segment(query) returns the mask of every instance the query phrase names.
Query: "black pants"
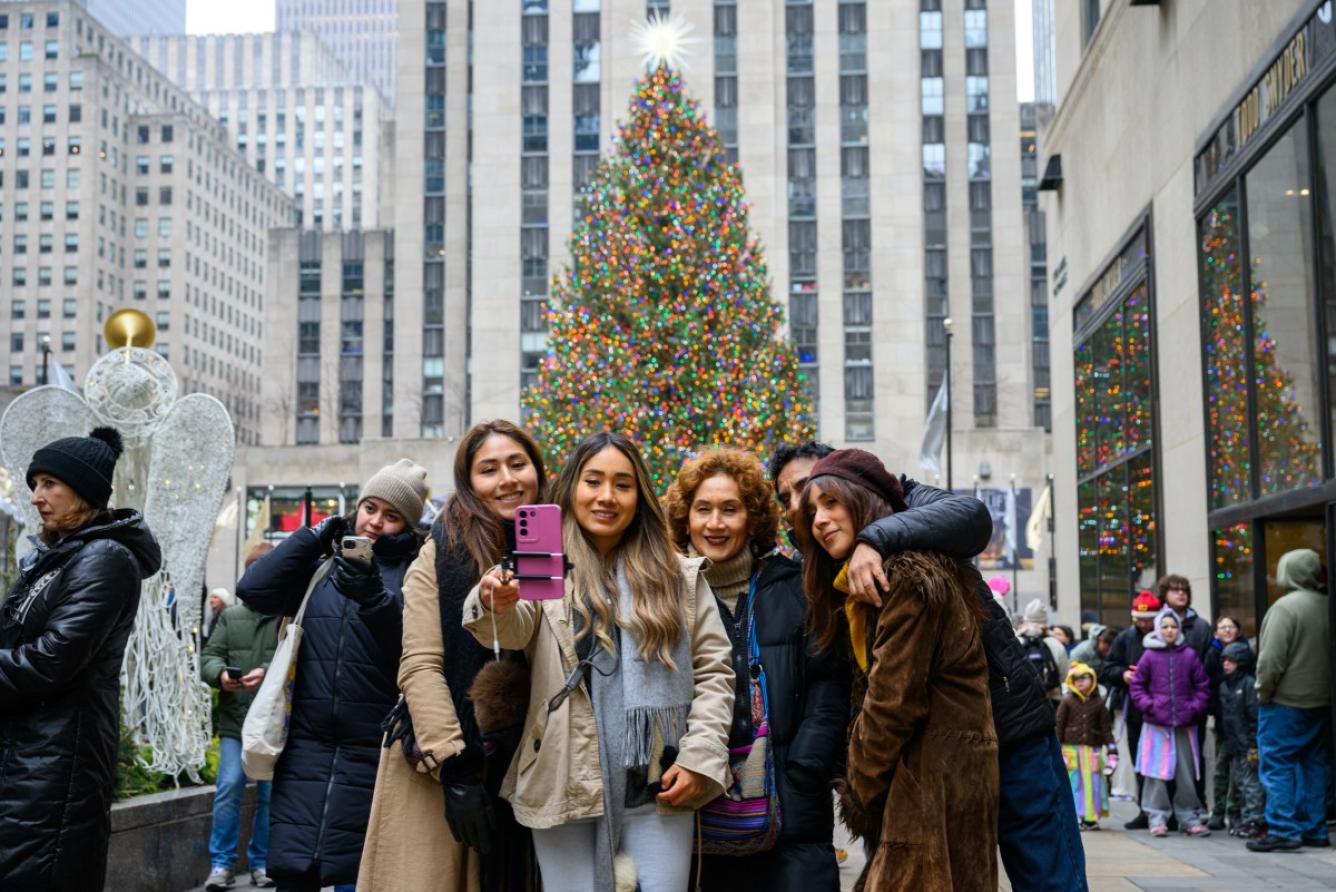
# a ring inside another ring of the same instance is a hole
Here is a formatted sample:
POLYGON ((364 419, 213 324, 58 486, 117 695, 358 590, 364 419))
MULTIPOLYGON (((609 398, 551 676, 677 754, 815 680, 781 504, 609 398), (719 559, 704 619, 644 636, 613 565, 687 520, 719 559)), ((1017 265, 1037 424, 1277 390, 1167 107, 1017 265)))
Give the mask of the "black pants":
POLYGON ((736 892, 743 889, 762 889, 768 892, 838 892, 840 885, 838 866, 832 844, 828 842, 818 843, 789 842, 781 839, 774 849, 767 852, 746 856, 705 855, 702 860, 700 889, 704 892, 736 892))
POLYGON ((276 883, 275 892, 319 892, 326 885, 321 882, 317 872, 313 871, 302 875, 288 875, 281 878, 274 877, 276 883))

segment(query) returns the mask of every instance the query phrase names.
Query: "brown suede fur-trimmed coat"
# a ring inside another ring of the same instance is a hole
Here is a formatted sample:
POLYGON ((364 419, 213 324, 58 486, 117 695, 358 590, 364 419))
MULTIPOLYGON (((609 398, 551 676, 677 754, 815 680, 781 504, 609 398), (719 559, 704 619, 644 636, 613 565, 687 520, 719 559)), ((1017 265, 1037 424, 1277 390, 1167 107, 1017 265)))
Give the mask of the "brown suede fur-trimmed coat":
POLYGON ((873 851, 855 890, 913 890, 917 892, 960 892, 997 889, 998 754, 988 687, 988 673, 975 594, 957 561, 937 552, 908 551, 887 558, 884 569, 891 586, 878 615, 868 623, 868 672, 856 678, 846 777, 840 791, 842 819, 853 833, 873 842, 873 851))

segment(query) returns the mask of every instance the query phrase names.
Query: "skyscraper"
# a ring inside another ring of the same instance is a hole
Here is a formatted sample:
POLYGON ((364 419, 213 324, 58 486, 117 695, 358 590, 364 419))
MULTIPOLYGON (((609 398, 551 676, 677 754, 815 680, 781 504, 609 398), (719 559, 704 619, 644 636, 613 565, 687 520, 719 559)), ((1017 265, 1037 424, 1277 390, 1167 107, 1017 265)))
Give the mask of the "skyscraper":
POLYGON ((292 202, 234 153, 227 130, 78 5, 64 0, 0 4, 0 88, 12 104, 0 103, 0 242, 0 276, 6 305, 0 313, 0 357, 12 387, 46 382, 51 363, 59 362, 78 379, 104 350, 100 326, 114 310, 132 306, 153 317, 159 333, 155 347, 179 372, 183 392, 207 392, 226 403, 242 443, 259 442, 261 346, 266 298, 267 230, 292 223, 292 202))
POLYGON ((218 118, 229 129, 236 152, 296 201, 300 225, 317 229, 375 228, 380 225, 380 168, 386 128, 384 101, 376 89, 352 76, 324 43, 312 33, 280 32, 194 36, 137 36, 126 39, 136 51, 218 118))
POLYGON ((396 46, 398 35, 398 0, 276 0, 276 31, 309 31, 318 35, 334 52, 356 78, 370 81, 392 105, 394 100, 396 84, 396 46))
POLYGON ((74 0, 87 9, 101 24, 118 37, 124 37, 131 34, 180 34, 186 31, 187 0, 74 0))

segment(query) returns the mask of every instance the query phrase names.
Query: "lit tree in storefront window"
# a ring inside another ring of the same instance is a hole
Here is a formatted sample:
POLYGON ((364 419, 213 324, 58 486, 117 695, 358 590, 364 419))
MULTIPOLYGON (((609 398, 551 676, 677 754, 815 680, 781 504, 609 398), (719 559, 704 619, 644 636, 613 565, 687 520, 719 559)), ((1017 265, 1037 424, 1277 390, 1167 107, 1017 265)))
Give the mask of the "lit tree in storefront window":
MULTIPOLYGON (((1250 484, 1247 337, 1241 279, 1241 260, 1237 252, 1237 217, 1231 206, 1223 202, 1209 213, 1202 226, 1203 287, 1208 299, 1206 362, 1208 421, 1211 433, 1212 505, 1218 507, 1250 499, 1250 484)), ((1267 282, 1257 279, 1250 297, 1254 334, 1252 375, 1259 439, 1258 452, 1265 457, 1265 470, 1275 481, 1268 491, 1284 490, 1314 482, 1321 452, 1295 392, 1293 375, 1279 364, 1275 340, 1269 333, 1263 311, 1267 301, 1267 282)))

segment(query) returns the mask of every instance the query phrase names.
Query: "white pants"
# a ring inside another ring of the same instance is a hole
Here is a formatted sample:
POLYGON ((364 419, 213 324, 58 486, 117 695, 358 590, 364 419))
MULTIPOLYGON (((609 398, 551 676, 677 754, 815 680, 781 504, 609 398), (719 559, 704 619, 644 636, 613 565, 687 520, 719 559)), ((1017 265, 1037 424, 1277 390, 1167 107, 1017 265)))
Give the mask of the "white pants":
MULTIPOLYGON (((621 851, 630 855, 636 864, 641 892, 682 892, 688 888, 691 875, 694 814, 659 815, 653 803, 626 812, 623 817, 621 851)), ((544 892, 589 892, 596 887, 595 845, 598 833, 606 832, 602 818, 575 822, 548 829, 532 830, 534 846, 541 873, 544 892)))

